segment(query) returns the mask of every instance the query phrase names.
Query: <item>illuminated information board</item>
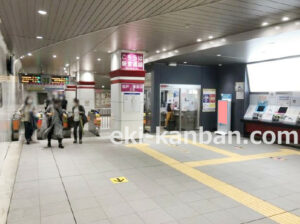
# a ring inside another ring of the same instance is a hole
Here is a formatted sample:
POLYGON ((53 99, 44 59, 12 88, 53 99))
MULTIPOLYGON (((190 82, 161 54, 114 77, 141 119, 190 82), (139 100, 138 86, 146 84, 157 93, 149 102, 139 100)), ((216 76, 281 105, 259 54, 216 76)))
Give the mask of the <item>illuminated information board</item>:
POLYGON ((39 75, 22 75, 21 77, 21 81, 22 83, 33 84, 41 84, 41 76, 39 75))
POLYGON ((60 76, 42 75, 27 75, 23 74, 19 77, 21 77, 21 83, 28 84, 32 84, 51 85, 64 85, 69 84, 69 77, 64 76, 60 76))
POLYGON ((51 84, 56 85, 62 85, 69 84, 69 77, 53 76, 51 79, 51 84))

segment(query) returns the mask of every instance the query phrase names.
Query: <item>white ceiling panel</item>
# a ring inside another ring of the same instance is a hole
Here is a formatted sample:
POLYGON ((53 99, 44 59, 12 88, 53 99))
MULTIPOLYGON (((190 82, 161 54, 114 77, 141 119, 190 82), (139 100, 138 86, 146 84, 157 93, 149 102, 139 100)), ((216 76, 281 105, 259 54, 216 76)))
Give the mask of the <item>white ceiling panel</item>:
MULTIPOLYGON (((17 57, 32 52, 34 56, 23 58, 23 65, 24 71, 42 70, 51 73, 61 72, 66 63, 71 64, 71 70, 90 70, 98 74, 107 74, 109 70, 110 56, 108 52, 122 49, 146 51, 148 57, 156 54, 155 51, 164 49, 172 50, 195 44, 197 37, 207 41, 209 35, 219 38, 261 28, 261 22, 266 21, 272 24, 280 24, 282 16, 289 16, 291 20, 300 19, 300 1, 296 0, 169 0, 60 0, 0 0, 0 17, 2 21, 0 28, 11 50, 17 57), (36 12, 41 9, 49 13, 45 16, 41 16, 36 12), (76 56, 80 56, 79 67, 75 60, 76 56), (38 40, 35 36, 43 36, 43 40, 38 40), (96 60, 99 56, 102 60, 99 64, 96 60), (56 59, 51 58, 53 54, 57 55, 56 59)), ((209 56, 206 61, 211 61, 209 56)))

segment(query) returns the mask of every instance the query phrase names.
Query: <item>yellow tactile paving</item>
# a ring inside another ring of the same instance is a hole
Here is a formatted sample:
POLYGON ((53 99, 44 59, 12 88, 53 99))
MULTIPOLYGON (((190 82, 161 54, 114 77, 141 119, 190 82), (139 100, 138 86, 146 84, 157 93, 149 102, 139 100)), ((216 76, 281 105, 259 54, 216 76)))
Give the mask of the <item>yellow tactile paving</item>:
POLYGON ((199 143, 189 140, 190 139, 181 138, 177 136, 164 136, 167 138, 174 138, 179 139, 183 142, 200 147, 204 149, 212 151, 226 156, 233 157, 239 157, 240 155, 236 153, 228 152, 230 151, 225 150, 212 146, 199 143))
POLYGON ((241 155, 239 156, 229 157, 218 159, 212 159, 208 160, 196 161, 186 162, 185 164, 192 167, 196 167, 212 165, 224 164, 226 163, 239 162, 251 160, 268 158, 273 157, 285 156, 292 155, 296 155, 300 153, 294 150, 284 149, 279 150, 281 151, 275 152, 266 153, 251 155, 247 155, 243 156, 241 155))
POLYGON ((208 175, 194 168, 182 163, 163 154, 151 148, 146 144, 132 144, 127 147, 132 147, 137 149, 154 158, 166 164, 184 174, 192 178, 226 196, 263 215, 276 222, 280 224, 300 224, 300 217, 293 214, 289 213, 282 209, 258 198, 233 186, 226 183, 208 175))

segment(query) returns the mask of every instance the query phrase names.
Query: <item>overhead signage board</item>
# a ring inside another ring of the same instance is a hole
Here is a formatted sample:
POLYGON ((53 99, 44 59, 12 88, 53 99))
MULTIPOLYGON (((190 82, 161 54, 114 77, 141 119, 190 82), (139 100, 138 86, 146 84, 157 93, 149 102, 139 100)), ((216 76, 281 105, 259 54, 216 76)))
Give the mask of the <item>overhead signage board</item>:
POLYGON ((51 79, 51 84, 54 85, 62 85, 69 84, 69 77, 56 76, 52 76, 51 79))
POLYGON ((144 70, 143 54, 141 53, 123 52, 121 52, 121 69, 124 70, 137 70, 141 71, 144 70))
POLYGON ((22 75, 21 77, 21 81, 22 83, 31 84, 41 84, 41 76, 39 75, 22 75))
POLYGON ((22 74, 20 75, 21 83, 27 84, 31 84, 50 85, 66 85, 70 83, 69 77, 65 76, 44 75, 40 75, 30 74, 28 75, 22 74))

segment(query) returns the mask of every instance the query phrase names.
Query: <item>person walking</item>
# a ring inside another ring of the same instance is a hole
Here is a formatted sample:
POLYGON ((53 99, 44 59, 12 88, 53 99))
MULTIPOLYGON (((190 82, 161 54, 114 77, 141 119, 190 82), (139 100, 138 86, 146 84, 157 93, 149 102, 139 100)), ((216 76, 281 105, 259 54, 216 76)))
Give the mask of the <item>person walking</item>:
POLYGON ((61 107, 61 101, 56 99, 54 99, 52 104, 49 105, 46 111, 46 115, 48 118, 49 125, 45 132, 45 135, 47 135, 48 143, 48 147, 51 147, 51 139, 57 139, 59 144, 59 148, 64 148, 63 143, 62 145, 63 135, 63 116, 67 116, 63 113, 63 111, 61 107))
POLYGON ((77 134, 79 128, 79 144, 82 144, 82 140, 84 124, 88 121, 87 120, 85 113, 85 110, 83 106, 81 105, 80 104, 78 99, 74 99, 74 105, 72 109, 73 117, 74 124, 73 122, 74 128, 73 132, 74 138, 74 142, 72 143, 76 144, 77 142, 77 134))
POLYGON ((37 122, 34 112, 35 114, 35 108, 33 104, 33 100, 31 96, 27 96, 24 102, 24 103, 19 110, 19 111, 21 115, 21 119, 24 125, 25 131, 25 137, 27 145, 28 143, 29 145, 32 140, 32 137, 33 133, 36 128, 36 122, 37 122))

